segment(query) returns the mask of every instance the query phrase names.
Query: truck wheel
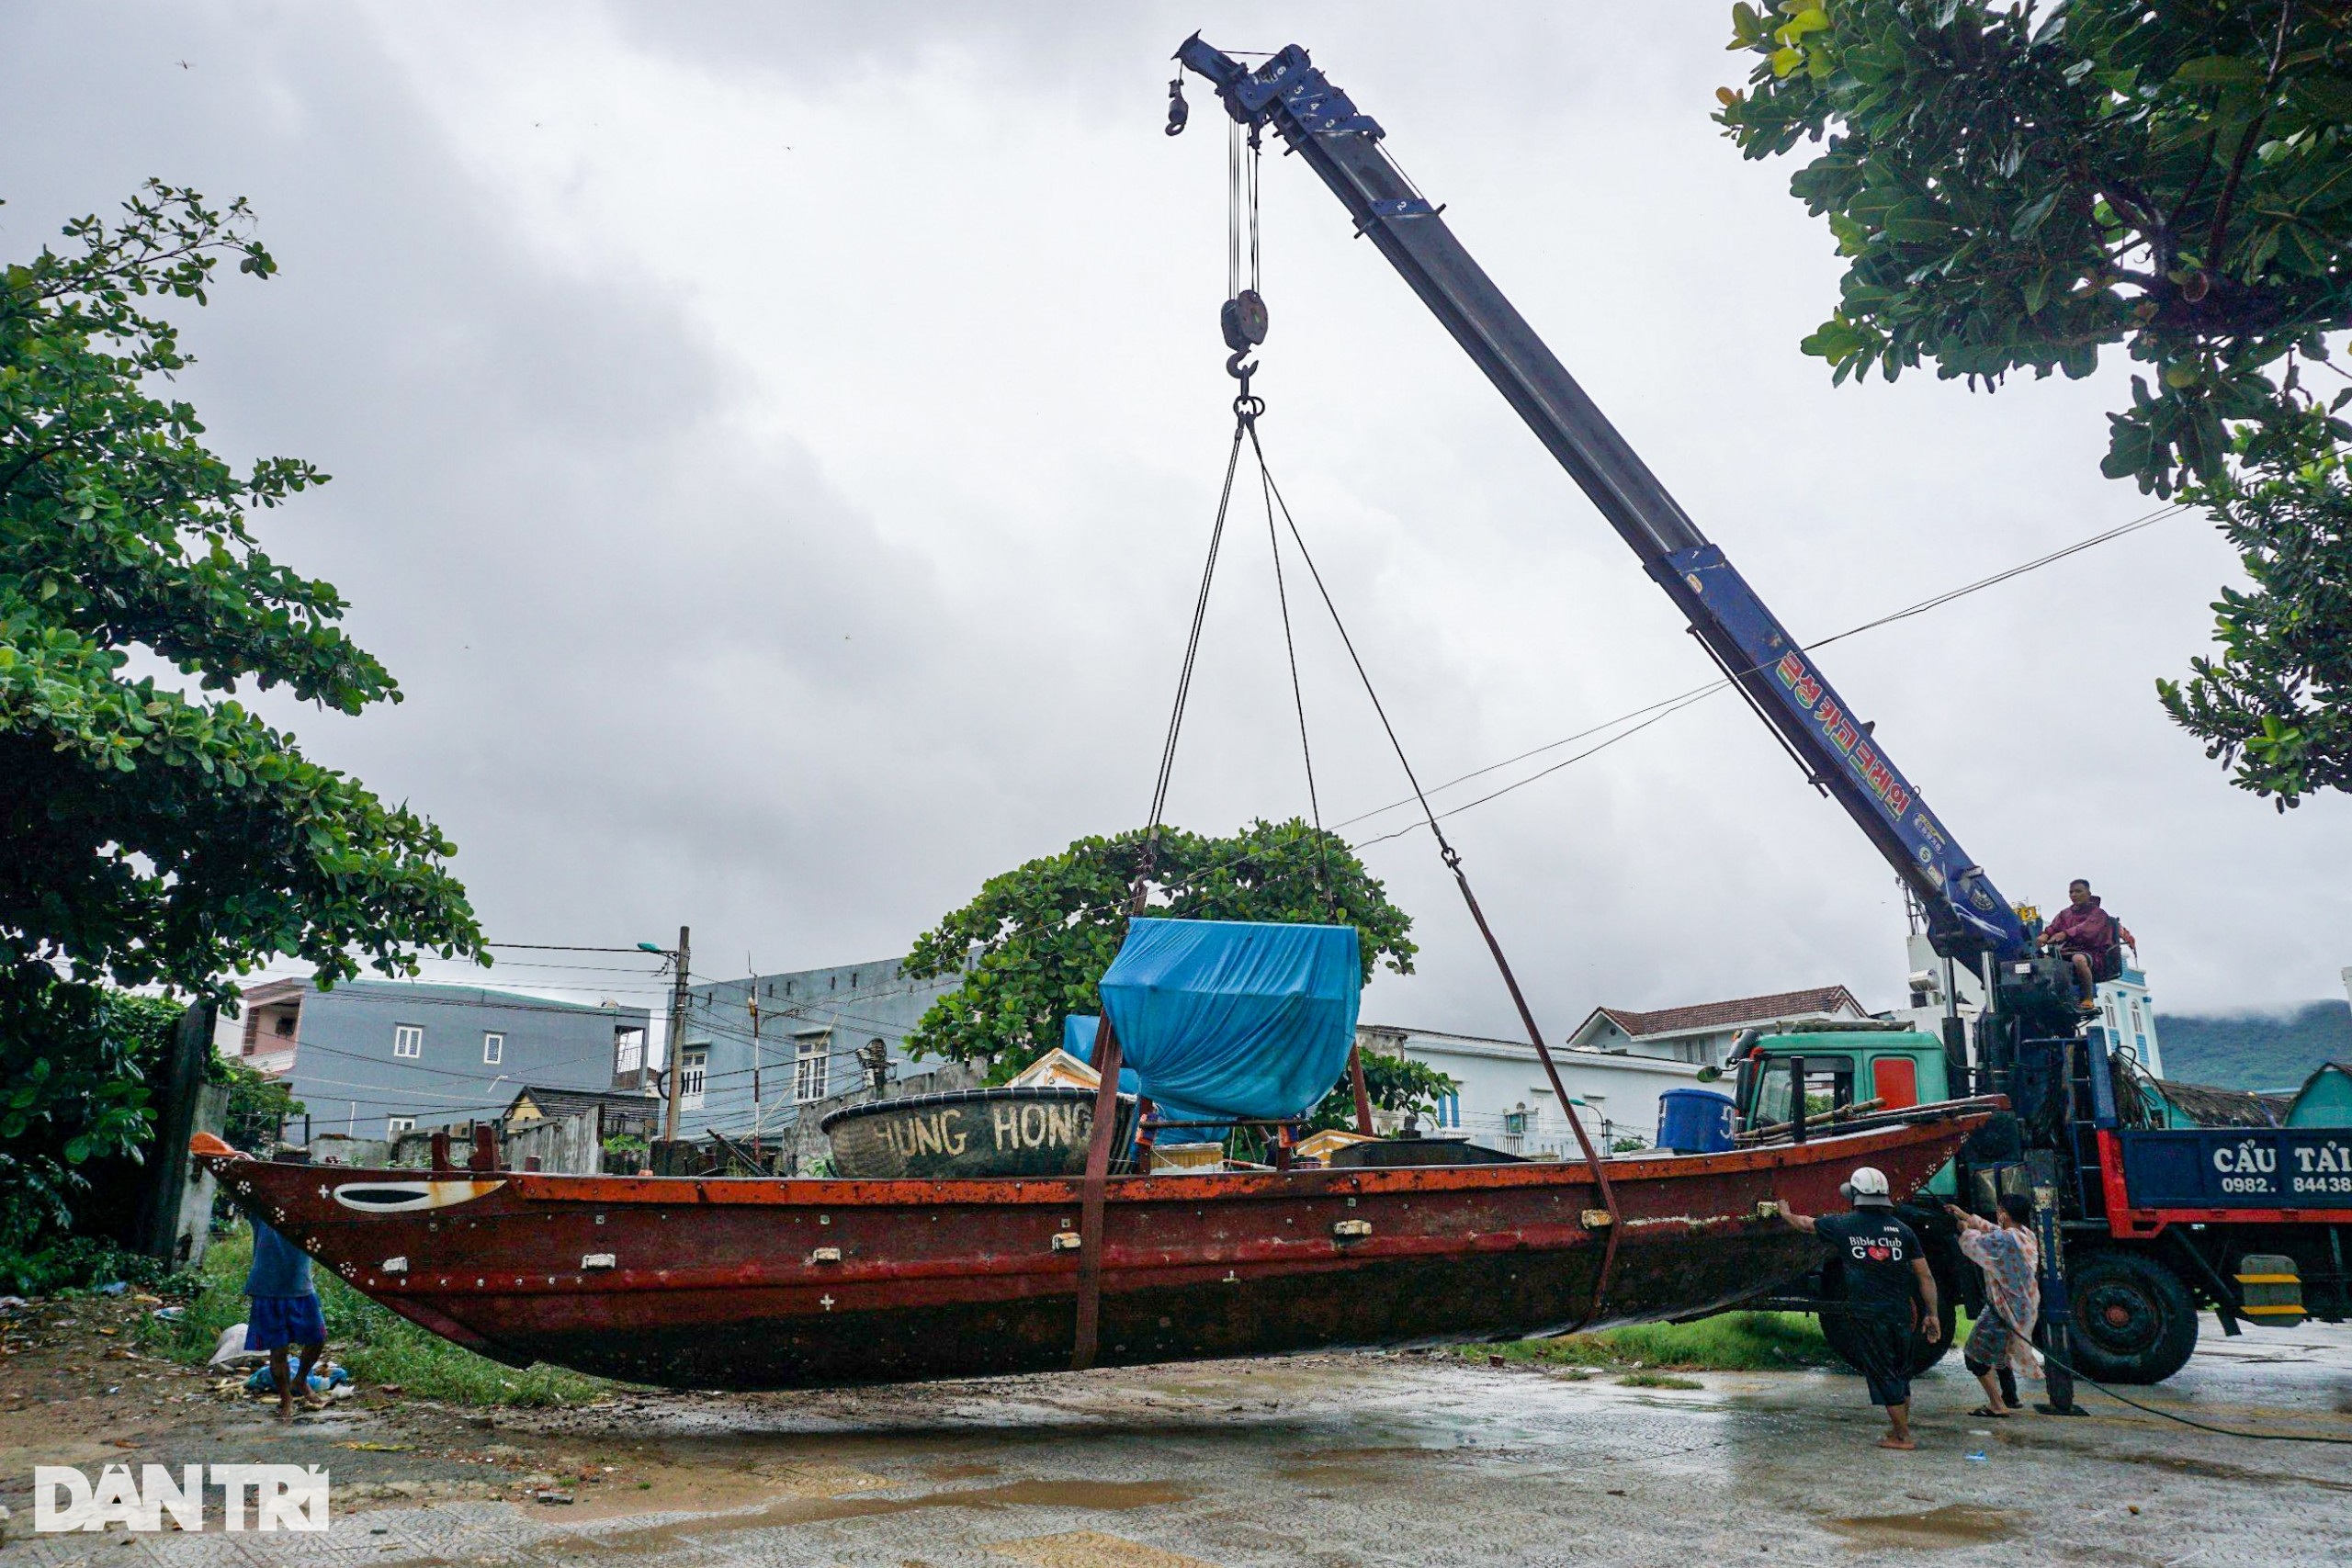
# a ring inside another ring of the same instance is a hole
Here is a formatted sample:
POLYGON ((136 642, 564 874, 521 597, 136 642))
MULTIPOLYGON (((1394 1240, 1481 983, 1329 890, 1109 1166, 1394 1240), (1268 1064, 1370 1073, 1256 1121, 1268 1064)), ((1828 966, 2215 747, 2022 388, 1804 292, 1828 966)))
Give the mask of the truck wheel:
POLYGON ((2170 1376, 2188 1361, 2196 1345, 2199 1328, 2194 1302, 2179 1277, 2162 1263, 2140 1253, 2098 1249, 2070 1262, 2067 1283, 2072 1303, 2070 1325, 2075 1365, 2094 1381, 2151 1385, 2170 1376))
MULTIPOLYGON (((1950 1348, 1955 1326, 1957 1306, 1954 1292, 1939 1285, 1939 1338, 1932 1342, 1916 1330, 1912 1337, 1909 1375, 1917 1376, 1939 1362, 1950 1348)), ((1840 1312, 1823 1312, 1817 1318, 1826 1341, 1848 1366, 1859 1372, 1861 1367, 1850 1317, 1840 1312)), ((1835 1301, 1842 1292, 1840 1271, 1834 1259, 1821 1270, 1816 1288, 1817 1297, 1825 1301, 1835 1301)))

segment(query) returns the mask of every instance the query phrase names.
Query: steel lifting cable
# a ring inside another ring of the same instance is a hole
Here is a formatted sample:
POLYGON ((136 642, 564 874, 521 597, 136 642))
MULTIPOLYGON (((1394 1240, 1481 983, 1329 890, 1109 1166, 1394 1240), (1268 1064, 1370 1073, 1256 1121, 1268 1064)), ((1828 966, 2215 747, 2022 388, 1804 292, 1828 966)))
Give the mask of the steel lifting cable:
POLYGON ((1163 818, 1167 795, 1197 656, 1248 418, 1237 402, 1237 423, 1197 595, 1179 681, 1166 730, 1150 807, 1145 855, 1147 877, 1163 818))
MULTIPOLYGON (((1313 827, 1316 834, 1318 873, 1328 911, 1336 916, 1338 907, 1337 891, 1330 874, 1328 839, 1320 818, 1319 803, 1292 625, 1289 614, 1279 533, 1276 527, 1271 478, 1261 461, 1261 478, 1279 610, 1282 622, 1313 827)), ((1244 415, 1254 432, 1255 413, 1244 415)))
POLYGON ((1268 466, 1252 419, 1245 418, 1244 423, 1265 485, 1321 598, 1439 846, 1441 853, 1493 959, 1595 1180, 1606 1216, 1607 1237, 1589 1309, 1571 1332, 1600 1318, 1622 1230, 1621 1213, 1604 1162, 1587 1132, 1508 959, 1481 908, 1463 866, 1460 852, 1447 840, 1374 685, 1268 466))

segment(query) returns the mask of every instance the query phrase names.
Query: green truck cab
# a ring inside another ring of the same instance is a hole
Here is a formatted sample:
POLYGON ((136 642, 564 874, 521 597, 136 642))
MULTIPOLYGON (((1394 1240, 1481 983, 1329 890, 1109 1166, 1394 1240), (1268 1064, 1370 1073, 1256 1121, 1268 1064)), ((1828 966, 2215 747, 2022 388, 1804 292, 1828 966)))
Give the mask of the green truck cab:
MULTIPOLYGON (((1815 1025, 1800 1032, 1745 1035, 1735 1048, 1731 1064, 1736 1134, 1770 1135, 1794 1122, 1801 1076, 1807 1136, 1827 1136, 1856 1116, 1952 1099, 1945 1046, 1939 1038, 1898 1025, 1873 1021, 1843 1027, 1815 1025)), ((1959 1187, 1954 1164, 1947 1161, 1917 1194, 1897 1204, 1897 1213, 1921 1237, 1939 1284, 1940 1337, 1914 1337, 1914 1372, 1933 1365, 1951 1346, 1956 1310, 1972 1283, 1973 1271, 1962 1269, 1955 1229, 1941 1205, 1957 1200, 1959 1187)), ((1829 1344, 1845 1355, 1841 1292, 1833 1259, 1783 1292, 1756 1305, 1817 1312, 1829 1344)))
MULTIPOLYGON (((1939 1038, 1907 1029, 1809 1030, 1758 1036, 1735 1055, 1736 1127, 1742 1133, 1787 1124, 1793 1119, 1796 1071, 1802 1063, 1809 1125, 1826 1134, 1838 1122, 1865 1111, 1898 1109, 1951 1099, 1944 1045, 1939 1038)), ((1931 1179, 1920 1196, 1936 1203, 1956 1200, 1958 1190, 1953 1165, 1948 1161, 1931 1179)))

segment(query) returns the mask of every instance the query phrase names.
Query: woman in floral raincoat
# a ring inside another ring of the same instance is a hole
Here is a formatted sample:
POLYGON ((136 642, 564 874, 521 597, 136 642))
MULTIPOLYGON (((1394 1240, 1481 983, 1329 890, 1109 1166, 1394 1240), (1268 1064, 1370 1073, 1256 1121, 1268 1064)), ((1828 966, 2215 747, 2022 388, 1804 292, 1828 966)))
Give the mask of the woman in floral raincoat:
POLYGON ((1947 1209, 1960 1225, 1958 1241, 1962 1254, 1981 1268, 1984 1280, 1985 1311, 1976 1320, 1963 1348, 1963 1362, 1985 1391, 1986 1402, 1972 1414, 1983 1417, 2006 1417, 2017 1405, 2013 1394, 2005 1401, 2002 1372, 2012 1372, 2037 1379, 2042 1375, 2029 1339, 2040 1315, 2038 1239, 2032 1225, 2034 1210, 2030 1197, 2011 1193, 2000 1199, 1997 1224, 1948 1203, 1947 1209))

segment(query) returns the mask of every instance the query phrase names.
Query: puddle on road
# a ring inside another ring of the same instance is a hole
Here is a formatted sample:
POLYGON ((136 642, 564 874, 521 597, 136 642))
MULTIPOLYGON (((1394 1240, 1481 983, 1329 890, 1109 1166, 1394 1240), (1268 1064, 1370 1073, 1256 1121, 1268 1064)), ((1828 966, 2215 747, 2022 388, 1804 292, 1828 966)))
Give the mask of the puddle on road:
POLYGON ((2190 1475, 2257 1484, 2267 1489, 2294 1483, 2340 1493, 2352 1493, 2352 1483, 2324 1479, 2278 1471, 2261 1471, 2225 1462, 2144 1451, 2121 1451, 2109 1456, 2126 1462, 2145 1464, 2190 1475))
POLYGON ((924 1509, 967 1507, 987 1510, 1014 1506, 1121 1511, 1186 1502, 1197 1495, 1193 1490, 1157 1481, 1122 1482, 1029 1479, 987 1487, 941 1490, 899 1498, 866 1496, 789 1499, 745 1512, 694 1517, 606 1532, 577 1535, 546 1543, 550 1549, 570 1551, 654 1552, 708 1537, 781 1526, 890 1515, 924 1509))
POLYGON ((1952 1504, 1917 1513, 1823 1519, 1823 1526, 1860 1546, 1929 1549, 1979 1545, 2012 1538, 2019 1533, 2009 1514, 1969 1505, 1952 1504))

